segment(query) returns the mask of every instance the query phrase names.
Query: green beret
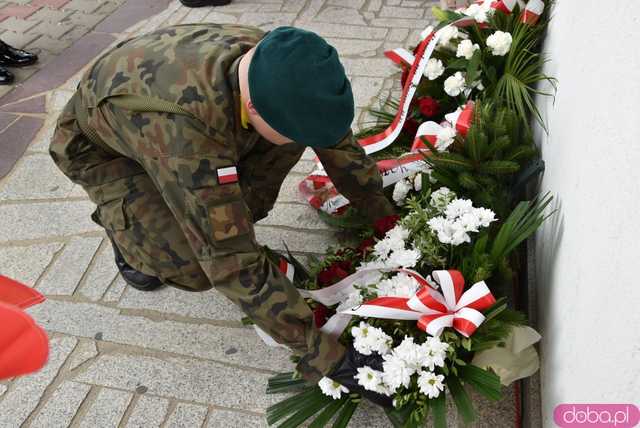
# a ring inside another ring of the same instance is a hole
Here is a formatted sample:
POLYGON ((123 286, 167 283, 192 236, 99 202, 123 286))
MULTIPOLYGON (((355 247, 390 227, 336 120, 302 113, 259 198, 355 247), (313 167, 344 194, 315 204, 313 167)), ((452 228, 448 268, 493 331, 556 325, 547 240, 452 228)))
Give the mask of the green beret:
POLYGON ((266 35, 257 46, 249 68, 249 87, 251 100, 258 114, 275 130, 297 143, 313 147, 331 147, 340 142, 349 132, 354 116, 354 104, 351 86, 335 49, 315 33, 291 27, 279 27, 266 35))

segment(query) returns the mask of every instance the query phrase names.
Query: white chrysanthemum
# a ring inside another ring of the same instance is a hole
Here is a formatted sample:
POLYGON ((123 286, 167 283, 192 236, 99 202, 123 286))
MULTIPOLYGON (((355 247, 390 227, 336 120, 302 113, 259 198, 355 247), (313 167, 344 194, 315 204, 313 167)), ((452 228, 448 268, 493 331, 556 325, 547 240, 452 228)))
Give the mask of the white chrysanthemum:
POLYGON ((433 58, 429 59, 425 68, 424 75, 430 80, 434 80, 440 77, 444 73, 445 69, 443 62, 438 59, 433 58))
POLYGON ((463 214, 457 221, 466 232, 477 232, 480 225, 477 217, 474 211, 463 214))
POLYGON ((407 365, 409 367, 417 371, 421 369, 429 356, 423 350, 422 346, 415 343, 413 337, 406 336, 400 345, 393 349, 392 353, 402 359, 407 365))
POLYGON ((458 38, 460 34, 458 28, 454 26, 450 25, 443 28, 438 31, 440 38, 438 44, 440 46, 446 47, 450 46, 451 39, 458 38))
POLYGON ((436 233, 440 242, 446 244, 459 245, 465 242, 470 242, 470 238, 461 222, 442 217, 434 217, 427 222, 432 231, 436 233))
POLYGON ((403 206, 408 193, 413 187, 410 181, 406 179, 402 179, 396 183, 394 187, 393 194, 393 199, 395 203, 399 206, 403 206))
POLYGON ((455 129, 450 127, 442 127, 442 129, 438 132, 435 146, 439 151, 443 151, 447 149, 455 140, 457 134, 455 129))
POLYGON ((428 347, 429 351, 435 353, 446 353, 450 346, 448 343, 441 341, 439 337, 435 336, 430 336, 425 343, 428 347))
POLYGON ((400 249, 392 252, 389 257, 389 263, 398 267, 410 268, 415 267, 421 255, 419 251, 416 250, 400 249))
POLYGON ((429 337, 426 342, 421 345, 422 351, 428 356, 425 360, 424 368, 425 367, 432 371, 437 367, 443 367, 445 363, 446 356, 446 352, 449 346, 447 343, 441 342, 438 337, 429 337))
POLYGON ((355 291, 350 293, 347 298, 340 303, 336 309, 336 312, 340 312, 344 310, 350 309, 363 303, 363 297, 359 291, 355 291))
POLYGON ((383 296, 394 297, 403 297, 410 298, 416 293, 420 286, 418 282, 412 277, 402 272, 391 278, 380 281, 377 287, 377 295, 381 297, 383 296))
POLYGON ((469 60, 473 57, 475 51, 480 50, 480 45, 472 43, 472 41, 467 39, 468 40, 462 40, 458 45, 456 55, 458 57, 462 57, 469 60))
POLYGON ((394 228, 388 231, 385 236, 386 239, 389 239, 395 242, 402 243, 402 245, 394 248, 399 249, 404 248, 404 242, 409 238, 410 234, 409 230, 400 225, 396 225, 394 228))
POLYGON ((381 388, 382 380, 382 372, 375 370, 368 366, 366 366, 357 368, 357 373, 354 377, 358 382, 362 386, 367 390, 378 392, 381 388))
POLYGON ((493 55, 500 56, 504 56, 509 52, 512 42, 512 37, 510 33, 501 31, 497 31, 489 36, 486 41, 487 46, 489 47, 493 55))
POLYGON ((318 387, 319 386, 323 394, 331 397, 335 400, 340 399, 343 393, 349 393, 349 389, 335 381, 327 377, 323 377, 318 383, 318 387))
POLYGON ((492 210, 485 208, 475 208, 474 213, 478 220, 480 227, 489 227, 490 223, 496 220, 495 214, 492 210))
POLYGON ((453 97, 457 96, 462 93, 465 89, 465 78, 461 72, 456 72, 455 74, 447 78, 444 83, 444 89, 447 94, 453 97))
POLYGON ((435 373, 426 371, 421 371, 418 380, 418 384, 420 391, 424 394, 429 398, 437 398, 444 389, 444 385, 443 383, 444 379, 444 375, 436 375, 435 373))
POLYGON ((379 328, 373 327, 362 321, 359 326, 352 327, 351 333, 354 338, 353 347, 360 353, 364 355, 371 355, 372 352, 377 352, 382 355, 386 354, 390 351, 390 347, 392 343, 392 338, 379 328))
POLYGON ((467 199, 462 199, 456 198, 450 202, 447 206, 445 210, 445 214, 448 219, 454 219, 472 211, 473 210, 472 201, 467 199))
POLYGON ((480 4, 474 3, 467 8, 462 11, 465 15, 472 17, 479 23, 486 23, 490 15, 493 10, 490 6, 491 5, 491 1, 480 4))
POLYGON ((442 187, 431 194, 431 198, 430 205, 440 211, 444 211, 444 210, 451 200, 452 200, 456 197, 455 193, 446 187, 442 187))
POLYGON ((471 242, 470 237, 462 224, 458 220, 451 223, 450 231, 447 234, 448 240, 449 238, 451 244, 455 246, 459 245, 463 243, 467 243, 471 242))
POLYGON ((402 385, 406 388, 409 387, 411 380, 411 376, 415 373, 415 369, 408 366, 405 361, 396 354, 392 353, 384 356, 382 381, 394 392, 402 385))

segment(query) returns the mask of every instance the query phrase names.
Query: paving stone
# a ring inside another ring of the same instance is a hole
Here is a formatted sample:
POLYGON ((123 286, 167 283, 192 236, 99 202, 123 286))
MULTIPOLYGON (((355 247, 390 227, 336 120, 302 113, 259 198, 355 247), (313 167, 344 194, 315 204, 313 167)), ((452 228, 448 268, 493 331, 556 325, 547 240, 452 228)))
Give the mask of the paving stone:
POLYGON ((22 155, 31 141, 40 129, 44 121, 38 118, 22 116, 0 133, 0 178, 4 177, 11 169, 22 155))
POLYGON ((422 18, 424 14, 424 10, 422 9, 401 7, 384 6, 379 13, 380 18, 408 18, 415 19, 422 18))
POLYGON ((368 40, 345 39, 333 38, 327 38, 327 42, 336 48, 341 57, 345 55, 362 55, 371 56, 376 54, 376 50, 382 45, 382 41, 368 40))
POLYGON ((33 286, 44 271, 51 261, 55 253, 61 249, 63 245, 62 243, 52 243, 48 244, 40 244, 22 247, 0 247, 0 261, 1 259, 0 273, 16 280, 28 286, 33 286))
POLYGON ((393 18, 378 18, 371 20, 371 25, 378 27, 382 27, 395 28, 399 27, 406 28, 423 29, 430 25, 428 21, 421 19, 415 19, 393 18))
POLYGON ((36 288, 45 295, 72 295, 78 284, 85 272, 103 238, 99 237, 95 238, 91 238, 73 237, 66 245, 50 269, 45 274, 36 288))
POLYGON ((281 226, 290 227, 294 224, 296 229, 327 230, 330 228, 319 217, 316 210, 307 204, 284 204, 280 203, 275 205, 273 209, 266 218, 258 222, 257 225, 266 226, 281 226))
POLYGON ((118 309, 95 304, 66 302, 49 299, 31 310, 35 319, 47 330, 81 337, 94 338, 99 334, 100 340, 208 359, 269 370, 281 370, 292 369, 288 359, 289 351, 279 348, 270 348, 259 339, 252 328, 242 327, 220 327, 209 324, 186 323, 168 320, 153 320, 140 316, 122 315, 118 309), (236 353, 226 352, 235 347, 236 353))
MULTIPOLYGON (((314 169, 316 164, 315 160, 305 160, 301 160, 293 167, 290 173, 295 173, 300 174, 307 175, 314 169)), ((315 153, 313 158, 315 159, 315 153)), ((301 179, 305 177, 300 177, 301 179)))
POLYGON ((64 108, 75 92, 71 91, 61 90, 55 90, 48 93, 47 98, 47 110, 50 114, 55 113, 61 112, 64 108))
POLYGON ((401 0, 385 0, 385 3, 389 6, 397 6, 401 4, 401 0))
POLYGON ((356 10, 350 8, 336 7, 328 7, 315 17, 314 16, 314 21, 324 22, 339 23, 354 25, 361 25, 366 26, 367 24, 363 18, 362 14, 356 10))
POLYGON ((260 8, 262 4, 258 2, 253 1, 247 2, 242 2, 232 1, 230 4, 214 8, 222 13, 247 12, 255 12, 260 8))
POLYGON ((6 19, 0 23, 0 29, 6 30, 10 30, 19 33, 23 33, 28 31, 38 25, 39 20, 27 19, 17 18, 12 16, 6 19))
POLYGON ((74 25, 70 23, 43 21, 31 29, 31 32, 39 34, 45 34, 50 37, 55 39, 59 39, 73 29, 74 25))
POLYGON ((64 198, 69 194, 73 187, 73 183, 65 176, 60 171, 54 163, 49 155, 41 154, 36 154, 23 157, 15 167, 11 174, 0 183, 0 201, 21 200, 59 198, 64 198))
POLYGON ((32 0, 30 5, 42 7, 46 7, 52 9, 58 9, 66 4, 71 0, 32 0))
POLYGON ((208 14, 205 18, 203 22, 207 22, 225 24, 225 23, 234 24, 238 22, 238 17, 230 14, 226 14, 220 13, 214 10, 208 14))
POLYGON ((61 22, 65 19, 72 15, 73 11, 67 10, 54 10, 47 8, 42 8, 32 15, 32 19, 40 21, 53 22, 61 22))
POLYGON ((298 13, 304 8, 305 4, 305 3, 299 0, 286 0, 282 7, 281 11, 284 12, 298 13))
POLYGON ((65 10, 78 11, 89 14, 96 11, 100 7, 102 2, 97 2, 93 0, 70 0, 64 7, 65 10))
POLYGON ((399 42, 403 41, 408 37, 409 31, 408 29, 400 28, 394 28, 392 29, 391 29, 388 38, 387 36, 387 40, 394 42, 399 42))
POLYGON ((243 312, 230 302, 225 296, 214 289, 203 292, 187 292, 171 287, 163 287, 151 293, 139 291, 132 287, 126 287, 124 294, 118 305, 119 308, 130 309, 150 310, 163 313, 202 319, 232 321, 240 321, 244 316, 243 312))
POLYGON ((34 6, 28 5, 10 5, 6 6, 0 10, 0 17, 14 17, 23 19, 33 15, 40 9, 34 6))
POLYGON ((2 397, 7 390, 9 388, 4 384, 0 384, 0 397, 2 397))
MULTIPOLYGON (((215 362, 182 358, 167 358, 161 359, 156 357, 118 354, 101 355, 84 373, 78 376, 77 381, 130 391, 134 391, 141 385, 146 386, 148 394, 205 404, 258 412, 262 412, 270 405, 283 399, 275 395, 266 395, 265 390, 269 374, 229 367, 215 362)), ((178 425, 180 426, 200 426, 196 425, 178 425)))
POLYGON ((98 355, 98 351, 95 342, 91 340, 82 340, 77 346, 74 352, 69 359, 69 370, 73 370, 92 358, 98 355))
POLYGON ((291 25, 296 17, 296 14, 292 13, 272 12, 274 13, 258 12, 250 12, 242 14, 239 20, 243 25, 250 25, 257 26, 265 30, 271 30, 279 26, 286 26, 291 25))
POLYGON ((46 113, 45 102, 45 96, 38 96, 24 101, 2 106, 0 109, 4 111, 19 113, 46 113))
POLYGON ((82 284, 78 290, 79 294, 93 301, 99 301, 116 277, 118 270, 115 264, 115 259, 112 247, 110 241, 106 240, 98 252, 92 265, 86 274, 82 284))
POLYGON ((371 40, 379 40, 384 39, 388 31, 386 28, 374 28, 370 27, 324 23, 312 22, 305 22, 298 25, 301 28, 313 31, 324 37, 353 38, 371 40))
POLYGON ((2 420, 3 426, 10 427, 17 427, 21 425, 37 406, 45 390, 58 374, 58 372, 77 343, 77 339, 69 337, 62 338, 54 338, 50 340, 50 352, 49 359, 45 367, 37 373, 27 376, 18 378, 13 381, 12 389, 4 395, 0 403, 0 415, 2 415, 2 420))
POLYGON ((382 0, 370 0, 368 7, 368 10, 371 11, 379 11, 382 6, 382 0))
POLYGON ((327 4, 338 6, 348 7, 356 9, 361 9, 365 2, 365 0, 328 0, 327 4))
POLYGON ((106 15, 93 13, 89 14, 79 11, 77 11, 66 17, 62 22, 71 23, 75 25, 80 25, 91 28, 95 27, 98 24, 106 18, 106 15))
POLYGON ((0 205, 0 243, 23 240, 57 237, 101 230, 98 226, 90 220, 90 214, 95 210, 95 205, 89 201, 77 201, 73 202, 60 202, 0 205))
POLYGON ((31 143, 28 148, 28 151, 33 152, 38 152, 45 153, 49 156, 49 150, 50 142, 53 136, 55 129, 55 121, 57 117, 52 117, 56 115, 49 115, 49 116, 42 127, 33 139, 31 143))
POLYGON ((0 133, 18 118, 18 116, 11 114, 0 112, 0 133))
POLYGON ((265 417, 250 414, 231 411, 214 409, 209 415, 209 419, 207 424, 207 428, 264 428, 268 427, 265 417))
POLYGON ((167 420, 166 428, 199 427, 205 422, 205 420, 207 413, 207 407, 184 403, 178 403, 177 407, 167 420))
POLYGON ((71 30, 61 38, 68 40, 75 41, 79 39, 91 31, 91 28, 83 25, 79 25, 68 22, 64 24, 71 26, 71 30))
POLYGON ((262 12, 277 12, 281 11, 282 7, 282 4, 278 4, 274 3, 272 4, 268 4, 262 5, 259 7, 259 11, 262 12))
MULTIPOLYGON (((40 35, 31 33, 21 33, 11 30, 6 31, 2 33, 2 40, 6 43, 16 48, 24 48, 27 44, 36 39, 40 35)), ((17 74, 14 72, 20 69, 13 69, 14 74, 17 74)), ((1 11, 0 13, 0 21, 2 18, 1 11)), ((18 82, 23 82, 20 80, 15 80, 18 82)))
POLYGON ((306 3, 299 17, 299 21, 307 21, 313 19, 321 9, 324 5, 324 0, 311 0, 306 3))
POLYGON ((324 253, 328 246, 337 244, 334 236, 326 232, 319 233, 317 232, 304 232, 273 227, 265 226, 255 226, 257 241, 264 245, 268 245, 271 249, 281 250, 285 249, 283 242, 286 243, 291 251, 310 253, 324 253))
POLYGON ((207 8, 204 7, 200 8, 192 8, 180 24, 201 23, 210 12, 211 11, 207 8))
POLYGON ((377 97, 382 89, 384 78, 362 77, 359 76, 352 79, 351 81, 356 107, 367 107, 371 105, 374 97, 377 97))
POLYGON ((401 6, 406 7, 423 7, 423 1, 403 0, 401 4, 401 6))
POLYGON ((118 302, 122 296, 125 290, 128 286, 122 277, 122 276, 118 275, 104 295, 102 299, 103 302, 111 303, 118 302))
POLYGON ((342 62, 345 67, 347 74, 351 76, 363 76, 386 77, 397 71, 388 60, 379 58, 363 59, 344 58, 342 62))
MULTIPOLYGON (((166 9, 171 0, 138 0, 134 1, 126 1, 113 13, 101 22, 95 28, 95 32, 114 33, 121 33, 136 24, 161 12, 166 9)), ((117 1, 121 4, 121 0, 117 1)))
POLYGON ((132 398, 133 394, 127 392, 110 389, 102 389, 99 393, 96 399, 78 426, 81 428, 111 427, 117 427, 125 412, 128 405, 132 398))
POLYGON ((44 35, 29 44, 27 47, 28 50, 34 50, 41 49, 45 50, 54 54, 59 54, 65 49, 70 46, 71 42, 64 39, 52 38, 46 35, 44 35))
POLYGON ((153 428, 160 427, 165 418, 169 403, 167 399, 156 397, 152 397, 147 395, 143 395, 139 397, 127 422, 126 428, 153 428))
POLYGON ((81 404, 91 389, 90 385, 83 384, 69 381, 65 381, 57 388, 51 397, 37 415, 30 426, 32 428, 64 428, 68 427, 81 404))

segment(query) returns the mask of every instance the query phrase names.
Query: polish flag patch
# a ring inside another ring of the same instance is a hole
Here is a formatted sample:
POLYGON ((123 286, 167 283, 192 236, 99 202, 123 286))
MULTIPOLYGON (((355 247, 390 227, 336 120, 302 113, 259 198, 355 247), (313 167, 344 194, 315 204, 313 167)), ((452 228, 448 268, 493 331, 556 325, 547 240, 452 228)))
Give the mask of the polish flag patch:
POLYGON ((231 166, 217 169, 218 181, 219 184, 227 184, 234 183, 238 182, 238 177, 237 170, 235 166, 231 166))
POLYGON ((286 259, 282 258, 280 259, 279 268, 280 270, 292 283, 294 279, 295 270, 293 265, 289 263, 286 259))

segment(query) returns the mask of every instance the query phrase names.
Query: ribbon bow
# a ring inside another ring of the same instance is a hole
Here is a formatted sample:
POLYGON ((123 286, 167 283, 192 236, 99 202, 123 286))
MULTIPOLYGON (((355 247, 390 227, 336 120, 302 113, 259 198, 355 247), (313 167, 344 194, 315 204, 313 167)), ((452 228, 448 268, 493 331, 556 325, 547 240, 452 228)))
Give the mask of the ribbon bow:
POLYGON ((445 328, 451 327, 467 338, 471 336, 486 318, 480 311, 487 309, 497 302, 484 281, 476 283, 463 293, 464 285, 464 278, 458 270, 433 271, 432 277, 440 286, 442 293, 423 283, 419 291, 412 298, 390 297, 380 297, 366 302, 359 306, 342 312, 348 314, 376 318, 410 320, 416 320, 420 329, 434 336, 439 336, 445 328))

